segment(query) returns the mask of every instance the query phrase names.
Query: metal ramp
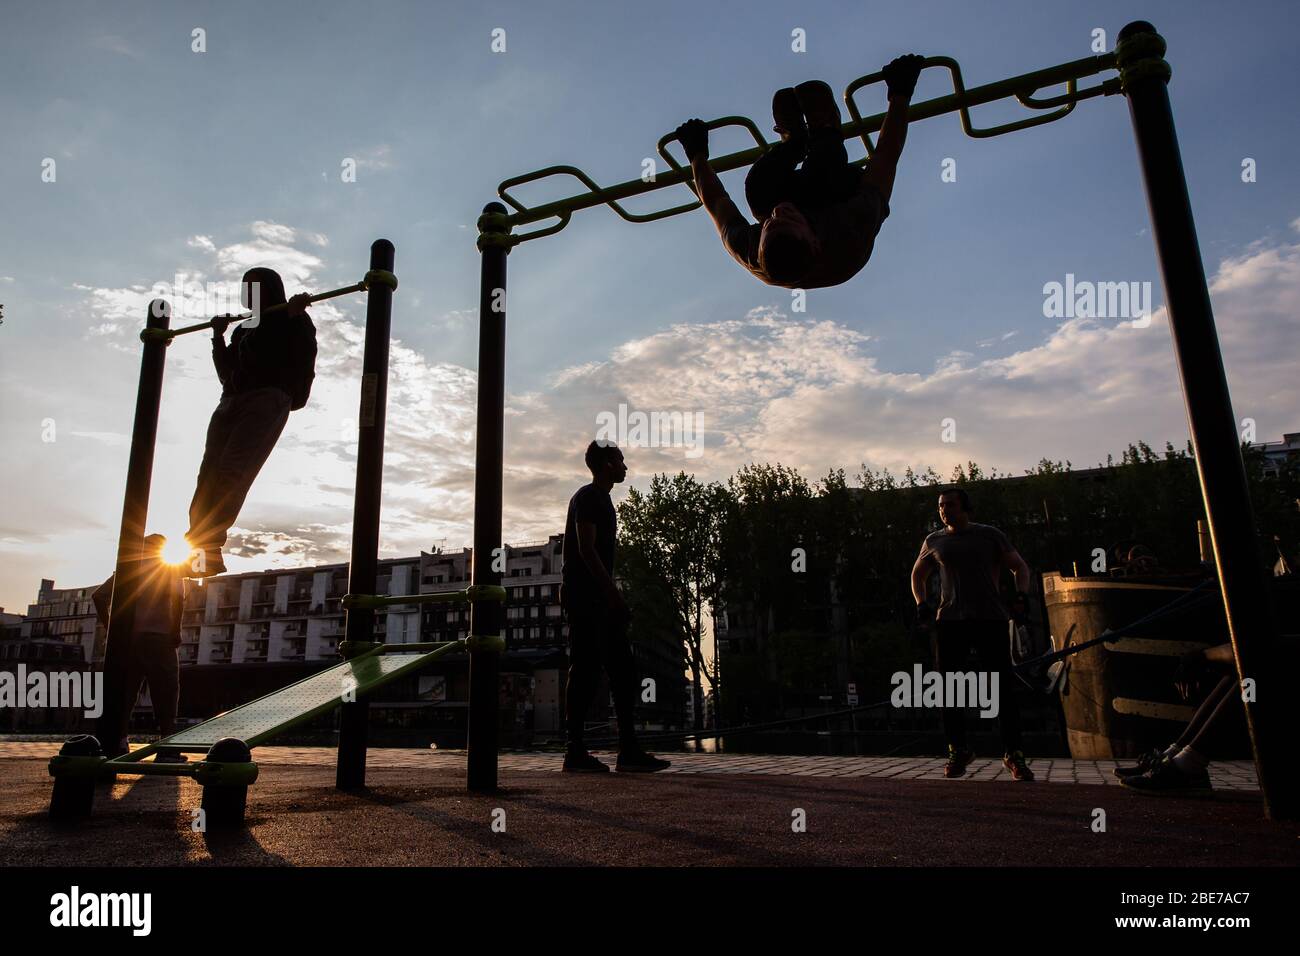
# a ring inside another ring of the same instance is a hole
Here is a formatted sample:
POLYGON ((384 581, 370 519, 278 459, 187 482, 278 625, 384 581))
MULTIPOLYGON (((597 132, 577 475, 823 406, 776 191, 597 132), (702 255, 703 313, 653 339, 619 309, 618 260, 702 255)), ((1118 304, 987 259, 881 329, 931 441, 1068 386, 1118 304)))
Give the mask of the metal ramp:
POLYGON ((55 781, 49 810, 54 819, 77 819, 90 816, 96 781, 111 780, 116 775, 191 777, 203 787, 202 810, 215 826, 228 826, 243 823, 248 786, 257 780, 258 769, 250 754, 253 747, 340 705, 346 695, 367 693, 466 645, 459 642, 379 645, 358 656, 145 747, 114 758, 105 758, 95 737, 82 734, 67 741, 59 754, 50 759, 49 772, 55 781), (159 761, 159 756, 190 752, 205 753, 205 760, 159 761))
POLYGON ((170 736, 118 759, 133 762, 159 751, 184 752, 205 752, 219 739, 233 737, 243 741, 250 749, 341 704, 343 696, 350 691, 359 695, 380 687, 462 646, 459 641, 435 644, 386 645, 334 666, 170 736))

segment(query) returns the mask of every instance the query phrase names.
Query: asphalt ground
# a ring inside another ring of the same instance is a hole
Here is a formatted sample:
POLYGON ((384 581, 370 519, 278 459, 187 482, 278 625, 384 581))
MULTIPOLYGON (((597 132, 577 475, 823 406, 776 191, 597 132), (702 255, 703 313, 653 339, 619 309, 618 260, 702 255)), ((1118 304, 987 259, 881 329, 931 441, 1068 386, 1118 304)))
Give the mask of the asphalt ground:
POLYGON ((0 866, 592 866, 1015 866, 1200 867, 1293 866, 1300 862, 1300 825, 1266 821, 1257 791, 1221 791, 1202 798, 1149 798, 1116 786, 1065 782, 953 781, 908 777, 783 775, 778 764, 764 773, 706 773, 578 775, 503 767, 498 794, 467 794, 462 770, 453 759, 422 766, 400 766, 373 754, 365 792, 335 791, 332 752, 279 762, 274 747, 257 750, 262 775, 250 791, 245 830, 235 833, 197 832, 193 825, 202 789, 189 778, 127 777, 97 788, 93 817, 77 824, 54 824, 47 816, 51 780, 43 747, 0 759, 0 866), (1104 811, 1104 832, 1094 825, 1104 811))

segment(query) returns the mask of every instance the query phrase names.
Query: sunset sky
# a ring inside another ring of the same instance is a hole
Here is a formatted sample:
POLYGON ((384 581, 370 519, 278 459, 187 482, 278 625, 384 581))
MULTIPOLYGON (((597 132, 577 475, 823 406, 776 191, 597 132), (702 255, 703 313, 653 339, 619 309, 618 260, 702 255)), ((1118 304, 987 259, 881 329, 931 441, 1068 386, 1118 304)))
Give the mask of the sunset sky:
MULTIPOLYGON (((1254 419, 1261 442, 1300 428, 1295 342, 1300 326, 1300 133, 1294 120, 1294 4, 1194 2, 1008 3, 382 3, 325 10, 310 3, 55 3, 9 4, 0 36, 0 304, 0 444, 0 607, 22 612, 46 577, 67 588, 99 582, 112 570, 139 364, 138 332, 155 283, 233 283, 253 264, 280 269, 290 293, 334 288, 360 279, 374 238, 395 242, 396 270, 381 556, 471 542, 478 287, 474 221, 502 179, 551 164, 575 164, 604 185, 637 177, 660 136, 692 116, 750 115, 767 131, 772 89, 819 76, 837 90, 905 51, 955 56, 971 86, 1089 55, 1093 29, 1105 29, 1107 49, 1126 21, 1149 18, 1169 41, 1173 105, 1237 417, 1254 419), (206 30, 207 53, 191 52, 193 29, 206 30), (807 53, 790 50, 794 29, 807 31, 807 53), (1256 160, 1257 182, 1242 182, 1244 159, 1256 160), (492 30, 505 30, 506 52, 492 52, 492 30), (340 179, 345 160, 356 161, 356 183, 340 179), (55 160, 56 181, 41 181, 45 160, 55 160)), ((965 138, 955 115, 913 125, 873 260, 851 283, 809 293, 806 312, 794 311, 788 291, 763 286, 727 257, 703 211, 635 227, 603 208, 579 212, 561 234, 517 247, 509 257, 505 539, 517 543, 561 531, 567 498, 586 480, 581 453, 603 411, 677 411, 701 416, 704 448, 627 448, 631 485, 663 470, 721 480, 749 461, 789 463, 814 480, 832 467, 950 470, 966 460, 1017 473, 1045 457, 1088 468, 1136 440, 1182 445, 1188 436, 1128 113, 1122 97, 1088 100, 1060 123, 992 139, 965 138), (1045 284, 1076 281, 1153 283, 1153 321, 1044 316, 1045 284), (940 440, 943 419, 956 420, 956 442, 940 440), (939 176, 951 158, 957 181, 939 176)), ((346 560, 350 531, 364 295, 313 307, 321 352, 311 403, 293 416, 241 514, 227 561, 232 572, 346 560)), ((204 334, 170 346, 148 529, 182 533, 209 416, 220 392, 204 334)), ((687 201, 680 187, 628 203, 637 212, 687 201)), ((577 190, 569 179, 518 191, 535 203, 577 190)), ((950 91, 942 71, 925 72, 916 99, 950 91)), ((986 126, 1024 112, 1004 103, 975 112, 986 126)), ((715 137, 714 156, 748 146, 741 131, 715 137)), ((884 109, 876 86, 859 95, 864 114, 884 109)), ((743 170, 723 179, 743 206, 743 170)))

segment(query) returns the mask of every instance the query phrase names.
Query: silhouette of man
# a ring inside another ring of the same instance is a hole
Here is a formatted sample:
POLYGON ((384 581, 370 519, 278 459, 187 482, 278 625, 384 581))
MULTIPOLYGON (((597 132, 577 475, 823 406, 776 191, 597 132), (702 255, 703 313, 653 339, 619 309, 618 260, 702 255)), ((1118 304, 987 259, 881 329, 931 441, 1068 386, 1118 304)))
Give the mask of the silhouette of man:
POLYGON ((909 105, 924 57, 912 54, 894 59, 883 71, 888 90, 888 109, 874 153, 861 170, 849 164, 841 130, 841 115, 830 86, 822 81, 810 81, 777 91, 773 99, 774 128, 782 140, 763 154, 750 168, 745 185, 746 200, 757 224, 751 224, 732 201, 708 162, 708 131, 702 120, 691 119, 676 130, 690 163, 700 200, 711 216, 728 252, 757 278, 773 286, 808 289, 838 285, 855 276, 869 260, 880 225, 887 216, 897 166, 906 137, 909 105))
MULTIPOLYGON (((213 362, 222 385, 222 396, 211 418, 195 490, 189 511, 190 527, 185 540, 203 556, 195 562, 194 576, 216 575, 226 570, 221 550, 252 485, 286 425, 290 411, 304 407, 310 392, 316 355, 315 327, 305 312, 311 296, 302 293, 289 300, 285 309, 235 328, 228 346, 224 337, 230 319, 221 316, 213 319, 213 362)), ((254 268, 243 276, 242 296, 245 306, 258 312, 287 303, 280 274, 268 268, 254 268)))
MULTIPOLYGON (((963 670, 972 646, 984 670, 999 673, 999 727, 1004 747, 1003 763, 1016 781, 1033 781, 1033 775, 1020 748, 1019 706, 1014 691, 1017 682, 1011 669, 1008 620, 1024 618, 1031 575, 1028 566, 1002 530, 970 520, 974 507, 964 489, 949 489, 939 496, 939 515, 945 527, 927 536, 911 573, 912 592, 918 608, 918 620, 926 622, 933 613, 935 621, 934 644, 936 670, 944 674, 963 670), (1003 569, 1013 572, 1018 592, 1012 615, 1001 601, 999 579, 1003 569), (940 570, 942 599, 937 609, 929 607, 926 586, 934 569, 940 570)), ((963 713, 958 707, 943 707, 943 725, 949 748, 945 777, 962 777, 974 755, 967 749, 963 713)))
POLYGON ((566 690, 567 749, 562 769, 569 772, 608 772, 608 766, 587 751, 584 744, 584 718, 597 691, 602 667, 608 676, 618 722, 620 745, 615 769, 624 772, 655 772, 671 764, 642 750, 635 737, 634 712, 637 684, 628 631, 630 612, 614 581, 617 528, 615 510, 610 497, 612 486, 625 480, 627 470, 622 452, 612 443, 593 441, 586 450, 585 461, 593 481, 579 489, 569 501, 563 544, 563 581, 560 599, 568 621, 570 665, 566 690))
MULTIPOLYGON (((130 716, 142 685, 147 681, 155 717, 162 737, 174 734, 179 692, 179 663, 178 652, 183 601, 183 566, 168 564, 162 556, 166 538, 158 533, 146 536, 139 568, 133 619, 129 640, 129 655, 120 707, 104 707, 105 717, 114 721, 115 727, 105 727, 101 734, 109 756, 124 754, 129 750, 128 733, 130 716)), ((102 625, 108 626, 116 576, 115 572, 91 596, 102 625)), ((154 759, 164 762, 184 762, 185 756, 160 754, 154 759)), ((113 611, 119 613, 126 609, 118 605, 113 611)))

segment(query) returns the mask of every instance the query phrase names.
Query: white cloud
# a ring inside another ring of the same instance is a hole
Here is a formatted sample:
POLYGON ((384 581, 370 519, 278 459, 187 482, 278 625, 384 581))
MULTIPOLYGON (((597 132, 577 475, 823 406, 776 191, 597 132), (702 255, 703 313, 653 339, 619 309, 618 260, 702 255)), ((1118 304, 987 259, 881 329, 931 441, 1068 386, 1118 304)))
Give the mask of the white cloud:
POLYGON ((392 147, 388 144, 379 144, 375 146, 358 152, 355 157, 357 168, 362 170, 383 171, 394 168, 394 163, 392 159, 392 147))
POLYGON ((132 58, 140 58, 141 54, 123 37, 119 35, 104 35, 91 40, 92 47, 132 58))
MULTIPOLYGON (((568 497, 586 479, 581 457, 602 410, 681 411, 703 415, 704 453, 691 459, 681 447, 627 449, 632 483, 644 483, 652 472, 686 470, 706 479, 723 479, 750 461, 784 462, 816 479, 832 468, 933 466, 942 474, 969 460, 1015 472, 1046 456, 1088 466, 1140 439, 1181 443, 1187 428, 1164 310, 1156 311, 1148 328, 1091 320, 1065 321, 1036 345, 1002 356, 944 355, 929 373, 899 373, 881 367, 872 336, 830 321, 758 309, 740 318, 673 326, 618 344, 605 359, 559 369, 536 391, 506 396, 505 540, 535 539, 560 530, 568 497), (957 443, 940 441, 943 419, 956 420, 957 443)), ((139 283, 114 290, 76 285, 86 296, 86 328, 105 327, 124 353, 103 353, 101 340, 65 344, 31 360, 32 371, 13 392, 13 420, 26 423, 11 444, 27 478, 13 489, 4 536, 29 543, 20 557, 0 560, 0 571, 34 564, 87 584, 111 564, 126 447, 108 439, 129 427, 139 346, 133 341, 151 292, 139 283), (87 468, 86 440, 40 444, 38 423, 53 416, 70 435, 97 442, 94 470, 87 468), (80 367, 107 386, 91 392, 50 387, 80 367)), ((239 570, 344 560, 349 543, 363 328, 361 297, 320 303, 312 309, 321 348, 309 407, 295 414, 252 491, 232 537, 231 567, 239 570)), ((391 347, 382 540, 388 554, 412 554, 440 539, 456 548, 470 541, 473 504, 476 378, 472 369, 431 360, 398 340, 391 347)), ((1222 262, 1212 278, 1212 295, 1237 415, 1256 418, 1262 438, 1297 429, 1300 396, 1291 361, 1300 321, 1300 249, 1297 245, 1257 245, 1222 262)), ((206 334, 181 338, 170 346, 151 507, 151 528, 173 534, 183 524, 208 420, 220 390, 210 367, 206 334)), ((213 247, 210 272, 185 273, 195 281, 232 281, 246 265, 272 265, 290 275, 316 278, 328 264, 294 244, 316 239, 282 224, 257 223, 248 239, 213 247)))

